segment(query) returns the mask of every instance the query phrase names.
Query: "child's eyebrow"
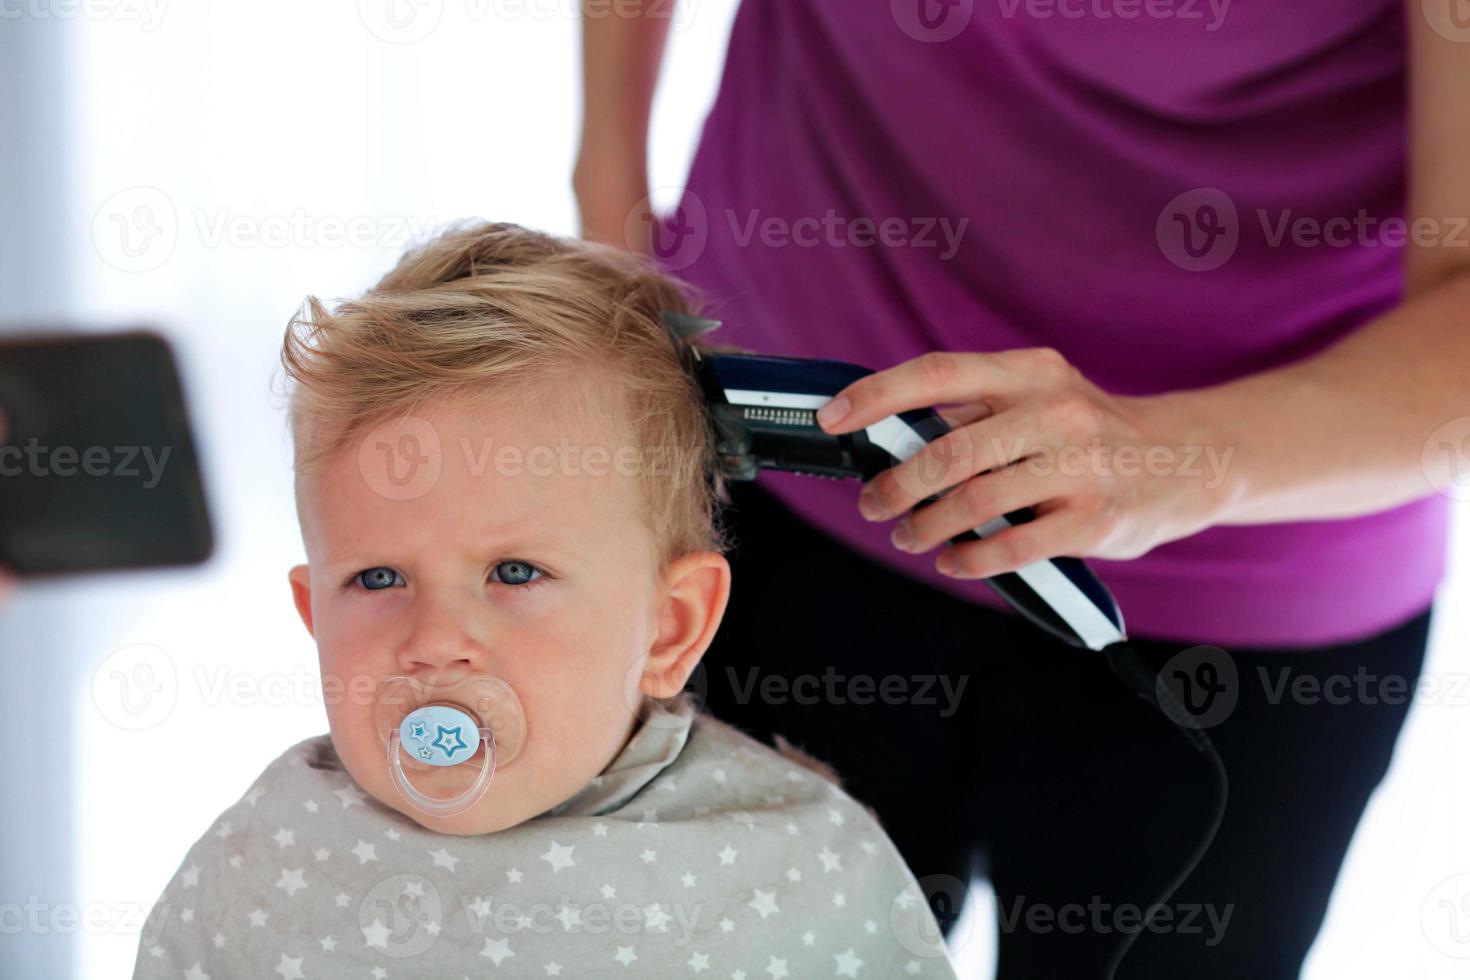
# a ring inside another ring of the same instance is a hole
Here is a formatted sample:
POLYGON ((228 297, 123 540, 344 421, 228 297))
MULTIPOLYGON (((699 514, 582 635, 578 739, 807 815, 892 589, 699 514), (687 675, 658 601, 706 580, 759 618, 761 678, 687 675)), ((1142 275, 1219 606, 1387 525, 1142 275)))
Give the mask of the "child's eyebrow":
MULTIPOLYGON (((531 560, 543 556, 553 559, 568 558, 581 553, 575 542, 558 533, 548 531, 530 535, 482 536, 475 540, 468 533, 456 543, 465 560, 480 561, 493 556, 501 560, 516 558, 531 560)), ((365 545, 326 551, 323 555, 323 564, 329 567, 373 567, 401 562, 408 558, 442 558, 446 553, 441 549, 429 549, 416 542, 403 550, 377 545, 365 545)))

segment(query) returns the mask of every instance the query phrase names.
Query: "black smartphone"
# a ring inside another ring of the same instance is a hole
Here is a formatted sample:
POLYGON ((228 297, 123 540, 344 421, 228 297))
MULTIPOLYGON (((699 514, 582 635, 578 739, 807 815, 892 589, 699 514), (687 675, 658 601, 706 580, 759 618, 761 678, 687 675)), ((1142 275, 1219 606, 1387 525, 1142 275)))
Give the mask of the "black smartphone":
POLYGON ((146 329, 112 333, 0 334, 0 564, 23 576, 188 565, 204 561, 213 551, 213 536, 198 460, 173 354, 164 338, 146 329))

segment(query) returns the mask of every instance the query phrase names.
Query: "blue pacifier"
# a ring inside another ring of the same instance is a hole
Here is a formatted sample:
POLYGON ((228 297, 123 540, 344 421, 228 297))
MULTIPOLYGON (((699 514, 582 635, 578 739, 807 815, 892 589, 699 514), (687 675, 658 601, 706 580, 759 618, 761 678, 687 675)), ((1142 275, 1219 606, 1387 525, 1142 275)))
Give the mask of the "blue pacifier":
POLYGON ((466 677, 452 684, 430 686, 408 677, 394 677, 381 686, 375 706, 380 734, 385 735, 390 776, 401 797, 421 811, 434 816, 451 816, 472 807, 485 795, 497 766, 509 764, 519 753, 525 741, 525 718, 518 698, 507 682, 493 676, 466 677), (459 767, 465 775, 456 782, 466 784, 462 791, 444 798, 426 795, 410 781, 408 771, 441 773, 459 767), (478 769, 465 765, 478 756, 483 745, 484 753, 478 769))

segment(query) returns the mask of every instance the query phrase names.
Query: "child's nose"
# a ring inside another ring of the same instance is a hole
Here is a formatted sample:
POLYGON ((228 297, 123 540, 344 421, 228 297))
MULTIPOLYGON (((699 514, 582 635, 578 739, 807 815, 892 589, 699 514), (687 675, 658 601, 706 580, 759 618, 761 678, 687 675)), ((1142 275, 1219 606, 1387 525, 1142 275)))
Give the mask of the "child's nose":
POLYGON ((427 611, 400 651, 400 666, 408 673, 421 673, 426 671, 479 672, 485 669, 488 659, 488 647, 463 618, 442 605, 437 609, 427 611))

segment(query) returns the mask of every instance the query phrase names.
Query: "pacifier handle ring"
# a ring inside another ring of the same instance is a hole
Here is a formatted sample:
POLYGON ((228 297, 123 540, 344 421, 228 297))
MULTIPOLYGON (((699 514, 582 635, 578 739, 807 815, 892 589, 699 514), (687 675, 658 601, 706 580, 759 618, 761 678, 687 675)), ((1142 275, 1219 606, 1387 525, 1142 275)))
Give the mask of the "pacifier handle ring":
POLYGON ((390 733, 388 750, 390 775, 395 787, 404 798, 428 814, 436 816, 450 816, 460 813, 474 805, 485 794, 494 772, 496 759, 496 739, 490 728, 482 726, 478 729, 481 741, 486 749, 486 755, 476 780, 464 793, 445 799, 426 796, 414 787, 403 770, 400 755, 400 734, 396 728, 390 733))

